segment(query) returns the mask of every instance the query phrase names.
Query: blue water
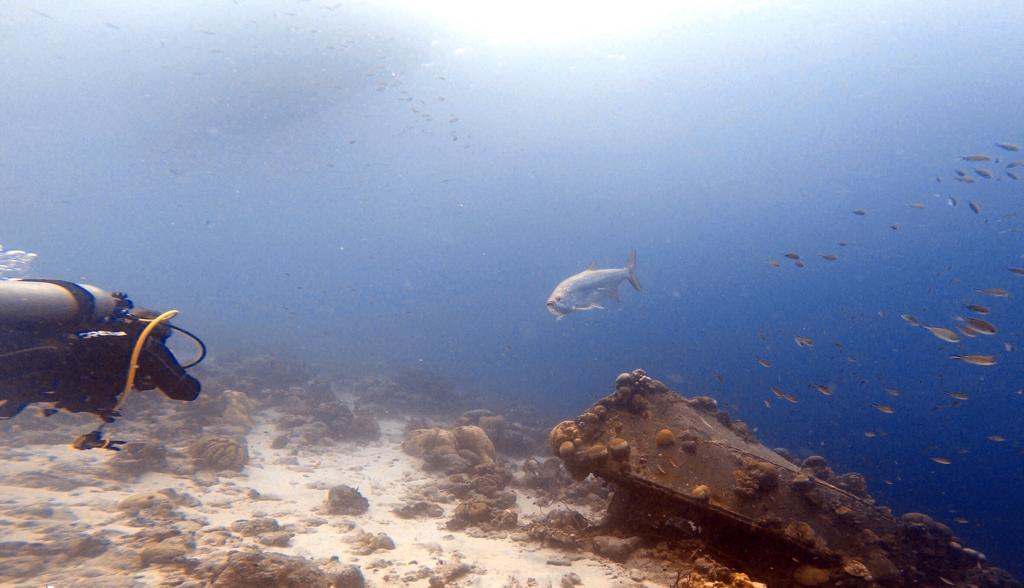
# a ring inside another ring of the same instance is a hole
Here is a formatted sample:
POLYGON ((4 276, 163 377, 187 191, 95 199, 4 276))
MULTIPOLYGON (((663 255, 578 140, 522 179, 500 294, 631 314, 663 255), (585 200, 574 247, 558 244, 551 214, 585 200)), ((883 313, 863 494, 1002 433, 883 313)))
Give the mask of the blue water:
POLYGON ((1002 567, 1024 574, 1018 539, 1024 532, 1024 425, 1020 351, 1005 352, 1003 342, 1022 345, 1024 280, 1004 268, 1021 264, 1024 185, 1000 173, 1016 155, 996 148, 994 141, 1024 142, 1024 56, 1019 49, 1024 3, 996 0, 981 8, 958 2, 761 3, 666 21, 656 29, 551 42, 506 41, 448 27, 390 2, 180 2, 164 9, 100 0, 75 3, 14 1, 0 4, 0 243, 38 253, 28 275, 76 280, 125 291, 140 305, 181 310, 177 322, 205 337, 214 354, 239 347, 285 353, 352 374, 387 373, 414 364, 447 374, 468 394, 532 404, 556 419, 570 417, 609 389, 616 373, 641 366, 685 394, 710 394, 769 443, 802 455, 821 453, 838 469, 864 472, 875 498, 897 510, 929 512, 1002 567), (635 248, 643 293, 622 289, 623 304, 553 320, 543 303, 556 283, 596 260, 603 267, 620 267, 635 248), (899 320, 901 312, 950 328, 966 301, 989 305, 1000 334, 949 345, 899 320), (953 169, 978 167, 956 158, 967 153, 998 155, 997 180, 955 183, 953 169), (981 368, 948 360, 949 353, 994 353, 999 365, 981 368), (1010 289, 1005 300, 975 293, 986 286, 1010 289), (796 405, 772 397, 770 385, 798 396, 796 405), (814 382, 836 386, 829 398, 809 388, 814 382), (781 256, 790 250, 803 255, 803 270, 781 256), (951 407, 952 390, 966 391, 971 399, 951 407), (812 337, 815 348, 797 348, 793 335, 812 337), (871 403, 890 404, 896 413, 882 415, 871 403))

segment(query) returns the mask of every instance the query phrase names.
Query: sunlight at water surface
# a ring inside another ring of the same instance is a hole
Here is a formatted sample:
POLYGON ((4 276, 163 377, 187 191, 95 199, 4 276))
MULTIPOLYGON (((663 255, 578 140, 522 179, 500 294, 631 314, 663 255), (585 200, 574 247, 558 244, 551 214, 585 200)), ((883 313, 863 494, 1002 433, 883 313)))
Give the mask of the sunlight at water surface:
POLYGON ((485 1, 463 0, 439 0, 431 2, 400 0, 401 6, 423 18, 437 22, 454 32, 482 38, 494 43, 510 45, 551 44, 568 44, 601 38, 630 36, 650 33, 658 29, 707 17, 720 17, 764 3, 747 0, 641 0, 633 2, 610 1, 564 0, 554 2, 542 0, 495 0, 485 1))

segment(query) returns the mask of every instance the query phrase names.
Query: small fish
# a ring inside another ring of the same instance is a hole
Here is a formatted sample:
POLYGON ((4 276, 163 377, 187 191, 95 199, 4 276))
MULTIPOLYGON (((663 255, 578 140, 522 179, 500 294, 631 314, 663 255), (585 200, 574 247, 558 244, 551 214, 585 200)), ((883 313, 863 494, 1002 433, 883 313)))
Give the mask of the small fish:
POLYGON ((1009 292, 1005 289, 1001 288, 986 288, 982 289, 976 289, 977 292, 981 293, 995 297, 1005 297, 1009 296, 1009 292))
POLYGON ((1024 267, 1007 267, 1007 270, 1016 275, 1023 276, 1024 276, 1024 267))
POLYGON ((954 399, 960 401, 965 401, 969 400, 969 395, 966 393, 958 391, 954 391, 947 394, 954 399))
POLYGON ((952 196, 948 196, 947 198, 947 202, 951 207, 955 207, 958 205, 958 201, 956 198, 952 196))
POLYGON ((955 169, 955 174, 960 177, 964 177, 968 175, 968 171, 961 169, 955 169))
POLYGON ((967 518, 960 516, 953 518, 953 521, 959 524, 967 524, 970 522, 967 518))
POLYGON ((891 224, 889 228, 894 231, 898 231, 899 229, 899 225, 897 224, 891 224))
POLYGON ((978 314, 985 315, 989 314, 991 312, 988 307, 976 304, 966 304, 965 307, 969 310, 978 314))
POLYGON ((845 247, 847 246, 847 242, 845 241, 841 241, 837 242, 837 245, 841 247, 845 247))
POLYGON ((885 404, 873 403, 872 405, 875 409, 884 414, 892 414, 895 412, 894 408, 890 406, 885 404))
POLYGON ((910 325, 914 327, 919 327, 923 324, 913 315, 909 314, 901 314, 900 317, 902 319, 910 325))
POLYGON ((804 262, 800 260, 796 260, 795 262, 794 260, 794 265, 799 268, 804 268, 805 266, 804 262))
POLYGON ((822 258, 828 261, 835 261, 839 259, 836 255, 828 254, 826 255, 822 255, 822 258))
POLYGON ((945 465, 949 465, 953 462, 949 459, 944 457, 931 457, 930 459, 934 462, 938 464, 945 465))
POLYGON ((919 209, 925 209, 925 204, 921 203, 912 203, 908 205, 910 208, 919 209))
POLYGON ((770 409, 771 407, 771 405, 770 400, 766 399, 762 401, 765 407, 770 409))
POLYGON ((560 320, 571 312, 598 309, 603 309, 600 303, 607 299, 619 302, 618 286, 623 281, 627 281, 639 292, 641 288, 635 272, 636 264, 636 255, 635 251, 630 254, 625 267, 613 269, 598 269, 596 263, 592 263, 583 271, 563 280, 554 290, 546 302, 549 312, 560 320))
POLYGON ((866 431, 863 433, 866 438, 873 438, 877 437, 877 433, 876 433, 872 431, 866 431))
POLYGON ((987 179, 991 179, 993 176, 993 172, 985 168, 977 168, 973 171, 978 175, 987 179))
POLYGON ((795 336, 794 339, 795 343, 800 347, 814 347, 815 343, 811 338, 800 336, 795 336))
POLYGON ((853 214, 860 216, 864 216, 867 214, 866 210, 862 209, 854 209, 856 210, 852 210, 853 214))
POLYGON ((713 375, 718 382, 720 384, 724 384, 724 378, 721 374, 717 372, 713 372, 713 375))
POLYGON ((986 438, 990 441, 998 443, 1006 442, 1006 438, 1000 435, 991 435, 986 438))
POLYGON ((969 338, 974 338, 980 334, 968 325, 964 324, 958 324, 957 329, 965 336, 969 338))
POLYGON ((788 252, 784 254, 784 258, 785 257, 792 260, 798 260, 800 259, 800 255, 794 252, 788 252))
POLYGON ((883 390, 890 396, 895 397, 899 397, 901 394, 900 390, 896 388, 892 387, 887 387, 883 390))
POLYGON ((971 183, 975 182, 975 178, 972 176, 957 176, 955 179, 958 181, 965 183, 971 183))
POLYGON ((779 389, 775 387, 771 387, 770 389, 773 394, 778 398, 783 399, 786 397, 786 393, 779 389))
POLYGON ((1019 144, 1010 143, 1006 142, 998 142, 994 144, 998 147, 1008 151, 1020 151, 1021 147, 1019 144))
POLYGON ((950 355, 951 359, 959 360, 969 364, 981 366, 991 366, 996 365, 997 361, 993 355, 984 355, 976 354, 974 355, 950 355))
POLYGON ((1008 352, 1012 352, 1016 349, 1013 343, 1007 341, 1003 343, 1005 351, 1008 352))
POLYGON ((832 387, 826 385, 820 384, 813 384, 814 389, 820 393, 826 396, 831 396, 833 392, 832 387))
POLYGON ((784 399, 791 403, 798 403, 798 399, 793 395, 788 393, 784 395, 784 399))
POLYGON ((955 332, 946 328, 923 324, 920 325, 936 337, 946 342, 955 343, 959 342, 961 339, 955 332))
POLYGON ((980 334, 991 336, 997 334, 997 330, 995 326, 984 320, 971 317, 961 319, 965 322, 973 329, 980 334))
POLYGON ((1006 168, 1009 169, 1017 167, 1024 167, 1024 160, 1014 160, 1016 161, 1012 161, 1006 165, 1006 168))
POLYGON ((776 268, 778 268, 782 265, 776 260, 772 260, 768 262, 770 266, 776 268))
POLYGON ((757 358, 757 363, 763 367, 765 368, 769 368, 772 366, 771 365, 768 359, 762 358, 758 357, 760 358, 757 358))
POLYGON ((847 359, 848 363, 853 364, 858 362, 857 358, 853 356, 848 356, 847 359))
POLYGON ((973 202, 969 202, 969 208, 976 214, 980 214, 981 209, 980 205, 979 205, 972 201, 973 202))
POLYGON ((1020 179, 1020 175, 1012 171, 1006 171, 1006 175, 1012 179, 1016 181, 1020 179))
POLYGON ((959 156, 960 159, 965 161, 980 162, 985 162, 993 160, 990 156, 983 154, 970 154, 972 155, 959 156))

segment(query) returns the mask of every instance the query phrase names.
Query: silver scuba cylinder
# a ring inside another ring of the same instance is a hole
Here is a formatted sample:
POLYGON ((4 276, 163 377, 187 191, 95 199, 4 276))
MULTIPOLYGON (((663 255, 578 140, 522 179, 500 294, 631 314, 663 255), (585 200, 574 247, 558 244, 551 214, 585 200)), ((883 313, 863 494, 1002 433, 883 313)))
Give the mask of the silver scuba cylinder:
POLYGON ((0 279, 0 326, 18 328, 75 323, 94 323, 110 317, 118 307, 119 299, 113 294, 91 285, 50 280, 0 279))

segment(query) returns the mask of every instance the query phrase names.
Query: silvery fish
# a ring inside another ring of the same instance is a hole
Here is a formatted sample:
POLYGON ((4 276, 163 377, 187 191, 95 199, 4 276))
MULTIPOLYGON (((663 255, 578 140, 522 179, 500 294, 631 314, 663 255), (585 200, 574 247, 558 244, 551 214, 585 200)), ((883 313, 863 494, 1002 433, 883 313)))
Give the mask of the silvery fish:
POLYGON ((641 288, 635 272, 636 256, 635 250, 630 256, 624 268, 608 269, 598 269, 594 261, 585 270, 562 281, 554 290, 547 301, 547 308, 558 320, 575 311, 602 309, 601 302, 608 299, 619 302, 618 287, 623 280, 627 280, 639 292, 641 288))

